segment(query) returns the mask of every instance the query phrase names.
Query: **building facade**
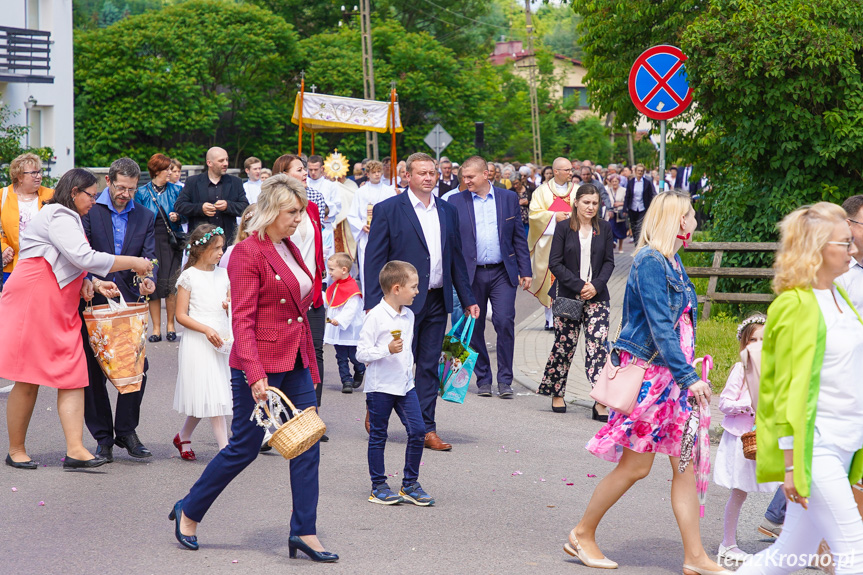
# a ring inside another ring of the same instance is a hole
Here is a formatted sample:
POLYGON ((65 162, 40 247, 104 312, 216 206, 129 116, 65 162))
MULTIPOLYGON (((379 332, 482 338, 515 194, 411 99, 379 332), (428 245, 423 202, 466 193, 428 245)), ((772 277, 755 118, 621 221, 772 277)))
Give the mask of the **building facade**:
POLYGON ((29 133, 22 144, 32 147, 51 147, 54 151, 53 165, 45 166, 55 178, 74 166, 74 97, 72 0, 1 0, 2 18, 0 22, 0 100, 14 112, 11 123, 30 126, 29 133))

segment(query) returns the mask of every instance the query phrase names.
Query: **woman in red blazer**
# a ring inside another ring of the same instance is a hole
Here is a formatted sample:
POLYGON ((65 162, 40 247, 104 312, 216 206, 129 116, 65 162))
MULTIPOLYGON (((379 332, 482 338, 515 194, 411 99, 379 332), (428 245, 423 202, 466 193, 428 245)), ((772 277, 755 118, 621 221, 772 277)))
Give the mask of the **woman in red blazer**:
MULTIPOLYGON (((322 381, 324 376, 323 340, 326 322, 326 313, 321 288, 322 280, 326 272, 323 251, 321 213, 326 207, 322 194, 306 186, 307 172, 305 163, 301 157, 291 154, 284 154, 273 163, 273 174, 283 173, 300 181, 305 188, 308 199, 307 217, 301 223, 291 238, 303 254, 303 259, 317 281, 314 303, 308 313, 319 372, 322 381), (311 236, 307 237, 304 243, 304 231, 309 229, 314 225, 314 250, 312 250, 311 236)), ((316 387, 317 403, 320 408, 323 385, 316 387)), ((321 441, 328 441, 326 434, 321 441)))
MULTIPOLYGON (((316 404, 315 387, 321 383, 307 313, 315 298, 320 296, 321 277, 310 272, 291 237, 304 220, 308 202, 304 189, 298 181, 283 174, 277 174, 264 181, 255 214, 248 224, 251 236, 235 246, 228 267, 231 289, 234 342, 230 358, 234 402, 231 441, 210 463, 185 498, 177 502, 169 516, 175 523, 175 536, 184 547, 197 550, 196 528, 209 508, 225 487, 258 456, 265 431, 249 418, 257 401, 266 399, 266 386, 279 388, 300 411, 316 404)), ((289 551, 292 558, 301 549, 314 561, 335 562, 339 556, 325 551, 316 535, 316 510, 318 498, 319 443, 289 462, 293 508, 290 525, 289 551)))

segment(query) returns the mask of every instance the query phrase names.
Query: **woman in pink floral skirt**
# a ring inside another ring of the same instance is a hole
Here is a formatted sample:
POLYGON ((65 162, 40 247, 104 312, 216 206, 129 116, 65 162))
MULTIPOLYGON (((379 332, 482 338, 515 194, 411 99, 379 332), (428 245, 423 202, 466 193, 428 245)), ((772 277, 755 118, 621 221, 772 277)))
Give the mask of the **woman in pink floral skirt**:
POLYGON ((626 289, 623 305, 623 323, 620 335, 613 345, 610 360, 623 367, 634 361, 646 369, 635 409, 628 416, 611 410, 609 420, 586 446, 592 454, 618 465, 597 486, 581 520, 571 532, 564 548, 568 554, 578 557, 586 566, 610 569, 617 568, 617 563, 604 557, 596 543, 596 528, 605 514, 632 485, 649 474, 656 454, 668 455, 673 471, 671 503, 681 533, 684 550, 683 575, 731 575, 708 557, 701 542, 695 477, 691 465, 682 473, 677 472, 684 428, 691 409, 687 399, 694 397, 703 408, 709 408, 711 390, 693 368, 697 303, 695 291, 676 253, 697 227, 688 193, 668 192, 655 197, 648 208, 626 289))

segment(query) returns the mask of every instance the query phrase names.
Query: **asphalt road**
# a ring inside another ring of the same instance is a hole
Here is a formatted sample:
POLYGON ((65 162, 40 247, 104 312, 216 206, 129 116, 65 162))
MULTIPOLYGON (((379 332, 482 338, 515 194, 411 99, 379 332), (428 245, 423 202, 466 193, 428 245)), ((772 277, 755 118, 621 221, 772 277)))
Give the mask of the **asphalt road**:
MULTIPOLYGON (((34 472, 0 467, 0 574, 164 574, 169 573, 252 574, 315 571, 331 573, 479 574, 590 573, 586 567, 563 553, 562 546, 600 478, 613 467, 582 449, 598 428, 586 409, 573 407, 565 415, 551 413, 548 400, 517 386, 514 400, 469 396, 464 406, 438 402, 438 427, 441 437, 455 446, 450 453, 425 452, 419 481, 438 502, 431 509, 405 505, 390 507, 369 504, 363 394, 341 395, 333 351, 328 347, 322 416, 328 426, 331 441, 322 445, 318 535, 327 547, 341 556, 340 563, 320 567, 305 559, 289 560, 287 542, 291 504, 287 462, 274 452, 260 456, 222 495, 198 529, 201 550, 190 552, 177 545, 167 516, 174 502, 185 494, 217 451, 210 427, 203 421, 192 440, 199 461, 183 462, 170 442, 184 418, 171 410, 176 370, 177 344, 162 342, 148 347, 151 369, 138 434, 155 456, 147 462, 134 461, 122 450, 115 451, 115 462, 90 473, 61 471, 64 443, 56 411, 56 392, 45 388, 40 395, 28 437, 28 450, 43 466, 34 472)), ((666 458, 658 457, 651 475, 637 485, 612 509, 600 528, 599 541, 606 555, 620 563, 620 575, 681 573, 682 548, 669 501, 671 470, 666 458)), ((753 494, 745 504, 740 523, 739 544, 749 552, 764 548, 755 531, 770 496, 753 494)), ((706 548, 713 553, 722 537, 722 512, 729 492, 712 484, 702 528, 706 548)), ((400 485, 405 435, 394 416, 386 461, 392 487, 400 485)), ((519 295, 517 322, 536 309, 532 296, 519 295)), ((0 418, 5 422, 6 394, 0 394, 0 418)), ((0 442, 7 442, 5 423, 0 426, 0 442)))

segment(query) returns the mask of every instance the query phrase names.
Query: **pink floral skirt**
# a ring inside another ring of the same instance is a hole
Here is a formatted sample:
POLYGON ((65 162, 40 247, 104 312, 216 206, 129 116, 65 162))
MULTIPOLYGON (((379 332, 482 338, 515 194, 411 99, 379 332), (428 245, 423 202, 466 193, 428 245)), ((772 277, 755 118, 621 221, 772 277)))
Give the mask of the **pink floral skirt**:
MULTIPOLYGON (((660 453, 675 457, 680 457, 682 438, 685 424, 692 409, 688 402, 689 392, 681 389, 674 381, 669 368, 651 365, 646 371, 635 408, 629 416, 610 411, 609 420, 586 445, 586 449, 599 458, 613 462, 619 462, 625 448, 640 453, 660 453)), ((680 318, 681 348, 689 364, 694 360, 694 333, 688 307, 680 318)), ((621 366, 627 365, 634 359, 629 353, 620 351, 621 366)))

